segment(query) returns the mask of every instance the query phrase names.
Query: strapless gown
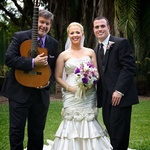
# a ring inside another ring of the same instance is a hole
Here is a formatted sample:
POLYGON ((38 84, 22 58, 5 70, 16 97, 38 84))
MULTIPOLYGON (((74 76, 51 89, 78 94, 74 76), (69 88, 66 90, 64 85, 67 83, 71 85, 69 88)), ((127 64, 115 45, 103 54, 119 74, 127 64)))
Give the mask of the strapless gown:
MULTIPOLYGON (((97 119, 98 111, 96 104, 97 99, 95 86, 86 91, 84 98, 78 99, 75 98, 75 94, 73 94, 67 91, 62 91, 63 97, 63 105, 62 112, 61 114, 63 119, 55 135, 55 137, 54 142, 44 146, 44 150, 110 150, 113 148, 112 147, 106 133, 104 129, 97 119), (52 148, 51 146, 52 143, 52 148)), ((74 73, 74 69, 82 63, 85 62, 90 62, 91 60, 90 56, 86 56, 82 58, 71 58, 66 61, 65 65, 65 69, 67 76, 66 81, 69 85, 73 85, 73 86, 77 85, 77 84, 74 73)))

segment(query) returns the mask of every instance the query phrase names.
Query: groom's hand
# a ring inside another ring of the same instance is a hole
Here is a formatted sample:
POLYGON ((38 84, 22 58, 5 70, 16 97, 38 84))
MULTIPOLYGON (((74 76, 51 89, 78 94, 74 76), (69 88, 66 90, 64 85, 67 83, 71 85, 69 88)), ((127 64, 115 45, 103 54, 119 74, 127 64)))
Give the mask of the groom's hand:
POLYGON ((122 97, 122 95, 116 91, 112 94, 112 106, 115 106, 119 105, 122 97))

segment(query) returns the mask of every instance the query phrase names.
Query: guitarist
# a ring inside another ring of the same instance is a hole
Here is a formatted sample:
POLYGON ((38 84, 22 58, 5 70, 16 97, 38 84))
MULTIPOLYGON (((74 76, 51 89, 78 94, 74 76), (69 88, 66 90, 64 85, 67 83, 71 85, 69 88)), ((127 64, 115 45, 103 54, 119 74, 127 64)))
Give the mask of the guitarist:
POLYGON ((11 68, 6 78, 2 88, 1 94, 9 99, 9 103, 10 125, 10 144, 11 150, 23 150, 23 145, 25 126, 27 120, 28 137, 27 150, 42 150, 43 146, 43 132, 45 125, 47 113, 49 107, 50 99, 49 101, 50 96, 49 92, 50 86, 54 80, 54 75, 53 75, 55 67, 55 63, 58 55, 58 41, 47 34, 51 28, 54 17, 52 13, 46 10, 40 10, 38 16, 38 38, 42 38, 42 43, 41 47, 46 48, 48 52, 48 56, 44 56, 44 53, 39 54, 34 58, 30 57, 28 58, 20 55, 20 47, 22 43, 26 40, 31 40, 32 36, 32 30, 22 31, 14 33, 12 40, 6 52, 5 57, 5 64, 11 68), (45 86, 36 88, 23 86, 16 80, 14 72, 17 68, 19 70, 30 71, 36 66, 44 66, 49 65, 51 69, 52 74, 49 82, 45 86))

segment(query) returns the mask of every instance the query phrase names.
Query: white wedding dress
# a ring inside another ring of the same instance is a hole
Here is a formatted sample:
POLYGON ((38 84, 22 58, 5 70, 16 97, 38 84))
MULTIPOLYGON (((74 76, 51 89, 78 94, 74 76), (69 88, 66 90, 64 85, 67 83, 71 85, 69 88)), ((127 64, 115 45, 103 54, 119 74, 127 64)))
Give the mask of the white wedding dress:
MULTIPOLYGON (((86 94, 85 92, 85 97, 80 99, 75 99, 75 94, 65 91, 63 91, 63 102, 62 117, 63 119, 55 135, 55 139, 53 143, 52 142, 48 140, 49 145, 44 145, 44 146, 43 150, 112 150, 112 147, 108 138, 106 137, 107 135, 105 131, 101 125, 97 120, 98 110, 96 106, 96 102, 97 100, 95 87, 93 86, 91 89, 87 90, 86 94)), ((90 56, 86 56, 82 58, 71 58, 66 61, 65 66, 65 70, 67 75, 66 82, 70 85, 77 85, 77 84, 74 73, 74 69, 82 63, 91 61, 90 56)))

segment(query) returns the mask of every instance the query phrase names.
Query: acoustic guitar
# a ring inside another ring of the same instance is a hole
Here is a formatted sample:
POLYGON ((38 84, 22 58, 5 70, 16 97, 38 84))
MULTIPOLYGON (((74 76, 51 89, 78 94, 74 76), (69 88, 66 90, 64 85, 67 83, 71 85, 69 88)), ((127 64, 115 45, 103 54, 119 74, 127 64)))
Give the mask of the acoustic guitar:
MULTIPOLYGON (((28 87, 32 87, 36 88, 44 86, 47 84, 50 78, 51 74, 51 70, 49 65, 44 66, 38 67, 36 66, 30 71, 15 70, 15 76, 17 81, 21 84, 28 87)), ((38 31, 38 17, 40 1, 39 3, 38 0, 35 0, 34 3, 33 17, 32 30, 32 38, 31 40, 27 40, 22 43, 20 47, 20 52, 21 56, 30 58, 34 58, 38 55, 42 53, 44 53, 44 56, 48 55, 47 49, 38 47, 37 43, 38 31)))

